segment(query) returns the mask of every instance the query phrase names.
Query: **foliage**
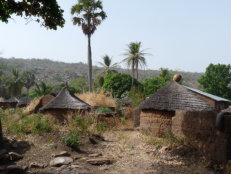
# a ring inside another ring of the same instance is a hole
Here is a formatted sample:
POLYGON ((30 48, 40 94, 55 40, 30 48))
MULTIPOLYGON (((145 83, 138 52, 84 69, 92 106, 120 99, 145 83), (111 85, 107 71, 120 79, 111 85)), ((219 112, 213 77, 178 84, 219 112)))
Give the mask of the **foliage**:
MULTIPOLYGON (((141 46, 141 42, 131 42, 128 46, 128 48, 124 54, 126 57, 123 61, 124 63, 125 61, 128 67, 131 67, 132 71, 132 79, 134 79, 134 74, 136 70, 136 78, 138 81, 138 67, 141 66, 141 67, 146 65, 146 61, 144 56, 148 54, 143 51, 145 50, 140 50, 141 46)), ((133 84, 133 80, 132 81, 132 86, 133 84)))
POLYGON ((49 94, 50 92, 51 94, 52 88, 52 87, 44 82, 43 81, 39 84, 36 83, 35 86, 34 90, 30 93, 30 97, 33 98, 38 97, 49 94))
POLYGON ((23 85, 22 77, 21 74, 18 69, 13 69, 11 73, 12 73, 12 74, 8 80, 7 79, 6 86, 7 88, 9 93, 11 96, 12 97, 19 97, 21 94, 22 89, 23 85))
POLYGON ((57 3, 57 1, 55 0, 45 0, 47 1, 41 0, 26 0, 28 1, 22 0, 1 0, 0 3, 0 21, 7 23, 8 19, 12 18, 13 13, 14 14, 18 16, 25 16, 28 20, 29 22, 29 19, 38 22, 41 20, 41 25, 47 27, 47 28, 56 30, 58 26, 63 27, 65 21, 63 17, 63 12, 64 12, 57 3), (31 18, 35 16, 35 19, 31 18))
POLYGON ((64 144, 70 147, 74 148, 78 148, 79 144, 80 146, 81 141, 81 137, 80 133, 76 131, 73 131, 68 134, 62 137, 61 140, 64 144))
POLYGON ((201 77, 198 81, 203 87, 205 92, 211 93, 211 94, 215 95, 229 99, 231 99, 231 87, 229 86, 231 81, 231 67, 229 63, 229 65, 221 64, 213 65, 215 64, 210 64, 206 69, 206 70, 205 74, 201 76, 201 77))
POLYGON ((48 118, 47 118, 43 120, 42 120, 40 115, 37 115, 39 116, 35 118, 32 126, 32 132, 33 134, 37 134, 41 135, 42 134, 51 132, 52 129, 49 122, 48 118))
POLYGON ((91 37, 94 33, 97 28, 98 24, 99 26, 103 20, 107 17, 105 12, 103 10, 102 2, 99 0, 78 0, 78 3, 71 8, 71 13, 74 17, 73 18, 73 24, 76 25, 81 26, 82 28, 83 33, 88 37, 88 70, 89 88, 90 93, 92 90, 92 62, 91 43, 91 37))
POLYGON ((107 55, 106 55, 102 57, 103 61, 104 62, 98 62, 103 68, 102 76, 103 74, 104 76, 109 74, 112 73, 117 73, 116 69, 115 71, 114 69, 118 67, 118 63, 116 63, 112 64, 112 58, 107 55))
POLYGON ((98 107, 96 110, 97 113, 112 113, 113 112, 111 108, 105 107, 98 107))
POLYGON ((87 91, 88 86, 87 85, 86 79, 82 77, 81 78, 77 78, 73 79, 70 80, 70 84, 69 86, 73 87, 75 89, 75 93, 85 93, 83 92, 87 91))
POLYGON ((100 134, 105 131, 106 131, 106 127, 105 123, 101 122, 100 121, 97 125, 97 130, 99 133, 100 134))
POLYGON ((132 87, 129 93, 129 97, 131 100, 132 108, 136 108, 145 98, 145 96, 143 88, 140 88, 132 87))
MULTIPOLYGON (((125 93, 131 90, 132 84, 132 77, 130 75, 117 73, 118 74, 108 74, 105 79, 103 86, 103 90, 106 91, 112 92, 113 96, 119 98, 125 93)), ((142 88, 142 84, 140 83, 136 80, 134 80, 134 86, 136 86, 142 88)))
POLYGON ((125 109, 124 105, 120 99, 116 99, 115 102, 116 100, 116 107, 115 108, 116 112, 120 117, 120 118, 124 117, 123 113, 125 110, 125 109))
POLYGON ((161 72, 159 76, 157 77, 147 78, 143 83, 143 84, 145 91, 145 96, 147 97, 152 95, 153 94, 158 90, 167 84, 172 78, 170 74, 168 69, 165 69, 161 68, 161 72))
POLYGON ((24 73, 23 71, 22 78, 22 82, 24 87, 26 87, 27 91, 27 97, 29 94, 29 90, 35 83, 35 76, 33 72, 31 71, 25 71, 24 73))

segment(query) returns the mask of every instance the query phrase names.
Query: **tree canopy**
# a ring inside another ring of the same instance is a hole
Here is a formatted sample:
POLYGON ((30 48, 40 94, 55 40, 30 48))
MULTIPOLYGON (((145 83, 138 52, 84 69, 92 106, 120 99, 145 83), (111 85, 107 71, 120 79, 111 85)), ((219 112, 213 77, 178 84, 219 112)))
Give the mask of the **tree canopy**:
POLYGON ((212 94, 215 95, 229 99, 231 99, 231 89, 230 85, 231 81, 231 67, 229 63, 229 65, 221 64, 213 65, 215 64, 210 64, 206 69, 206 70, 205 74, 201 76, 201 77, 198 81, 202 86, 204 89, 204 91, 212 94))
POLYGON ((12 16, 14 14, 18 16, 25 16, 26 19, 35 21, 41 23, 41 25, 49 29, 53 29, 56 30, 58 26, 63 27, 65 21, 63 17, 63 11, 58 4, 56 0, 4 0, 0 0, 0 21, 7 23, 12 16))

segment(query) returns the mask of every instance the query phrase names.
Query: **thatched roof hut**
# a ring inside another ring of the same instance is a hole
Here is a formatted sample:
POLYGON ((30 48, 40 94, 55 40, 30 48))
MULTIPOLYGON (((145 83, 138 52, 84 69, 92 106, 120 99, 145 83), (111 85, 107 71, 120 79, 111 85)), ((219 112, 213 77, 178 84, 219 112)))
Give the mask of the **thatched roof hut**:
POLYGON ((20 97, 18 104, 17 102, 17 107, 25 107, 30 104, 30 101, 31 103, 32 99, 27 97, 22 97, 21 99, 20 97))
POLYGON ((13 97, 9 99, 4 101, 0 102, 0 108, 4 109, 15 108, 16 106, 19 101, 16 97, 13 97))
POLYGON ((91 106, 78 98, 74 95, 70 94, 70 93, 67 88, 68 87, 64 87, 55 98, 46 105, 39 110, 44 111, 52 109, 60 109, 77 110, 87 110, 91 108, 91 106))

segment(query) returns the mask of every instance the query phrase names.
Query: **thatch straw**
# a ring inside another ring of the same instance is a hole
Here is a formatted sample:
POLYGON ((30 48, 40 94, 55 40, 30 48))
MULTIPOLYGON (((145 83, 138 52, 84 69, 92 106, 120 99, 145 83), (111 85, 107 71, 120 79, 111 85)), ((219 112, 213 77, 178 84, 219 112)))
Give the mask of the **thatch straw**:
POLYGON ((90 93, 89 92, 87 93, 79 94, 75 94, 76 96, 85 102, 92 106, 102 106, 115 107, 116 105, 114 100, 112 96, 106 96, 102 91, 99 93, 94 92, 90 93))
POLYGON ((0 102, 4 102, 4 98, 0 97, 0 102))

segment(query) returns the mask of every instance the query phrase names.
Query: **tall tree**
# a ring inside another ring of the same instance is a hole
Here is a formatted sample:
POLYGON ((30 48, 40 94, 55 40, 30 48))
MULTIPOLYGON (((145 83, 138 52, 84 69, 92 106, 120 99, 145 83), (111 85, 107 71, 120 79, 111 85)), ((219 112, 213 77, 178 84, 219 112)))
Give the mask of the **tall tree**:
POLYGON ((23 85, 22 77, 18 69, 13 69, 12 71, 12 75, 8 80, 6 84, 8 91, 12 98, 13 97, 19 97, 21 94, 22 89, 23 85))
POLYGON ((33 93, 32 97, 39 97, 43 95, 47 95, 47 94, 51 93, 52 89, 52 87, 44 82, 43 81, 39 84, 36 83, 35 86, 35 90, 34 88, 32 95, 33 93))
POLYGON ((8 21, 12 16, 14 14, 18 16, 25 16, 28 20, 32 20, 41 23, 42 26, 44 26, 49 29, 53 29, 56 30, 58 26, 63 27, 65 21, 63 17, 63 11, 58 4, 56 0, 25 0, 0 0, 0 21, 7 23, 8 21))
POLYGON ((107 17, 105 12, 103 10, 102 2, 99 0, 78 0, 78 3, 71 8, 71 14, 74 15, 73 20, 73 24, 76 25, 81 26, 84 34, 88 37, 88 63, 89 69, 88 73, 89 85, 89 91, 92 91, 92 60, 91 41, 91 37, 94 33, 97 28, 98 24, 99 26, 103 20, 107 17))
POLYGON ((134 82, 135 70, 136 72, 136 78, 138 81, 138 69, 140 65, 141 67, 146 65, 146 61, 144 56, 148 54, 143 51, 145 50, 141 50, 141 42, 131 42, 128 46, 128 48, 124 54, 126 57, 123 61, 126 62, 128 67, 131 67, 132 71, 132 86, 134 82))
POLYGON ((22 78, 23 85, 27 90, 27 98, 29 95, 29 90, 35 83, 35 76, 33 72, 31 71, 25 71, 24 73, 23 71, 22 78))
POLYGON ((102 62, 98 62, 103 68, 103 74, 106 75, 110 74, 111 73, 116 73, 118 72, 114 69, 118 67, 118 64, 116 63, 112 64, 112 58, 107 55, 106 55, 102 57, 103 61, 102 62))
POLYGON ((221 64, 213 65, 215 64, 210 64, 206 69, 206 70, 205 74, 201 76, 201 77, 198 81, 203 87, 205 92, 206 92, 222 97, 229 99, 231 99, 231 89, 230 85, 231 81, 231 66, 229 65, 221 64))

